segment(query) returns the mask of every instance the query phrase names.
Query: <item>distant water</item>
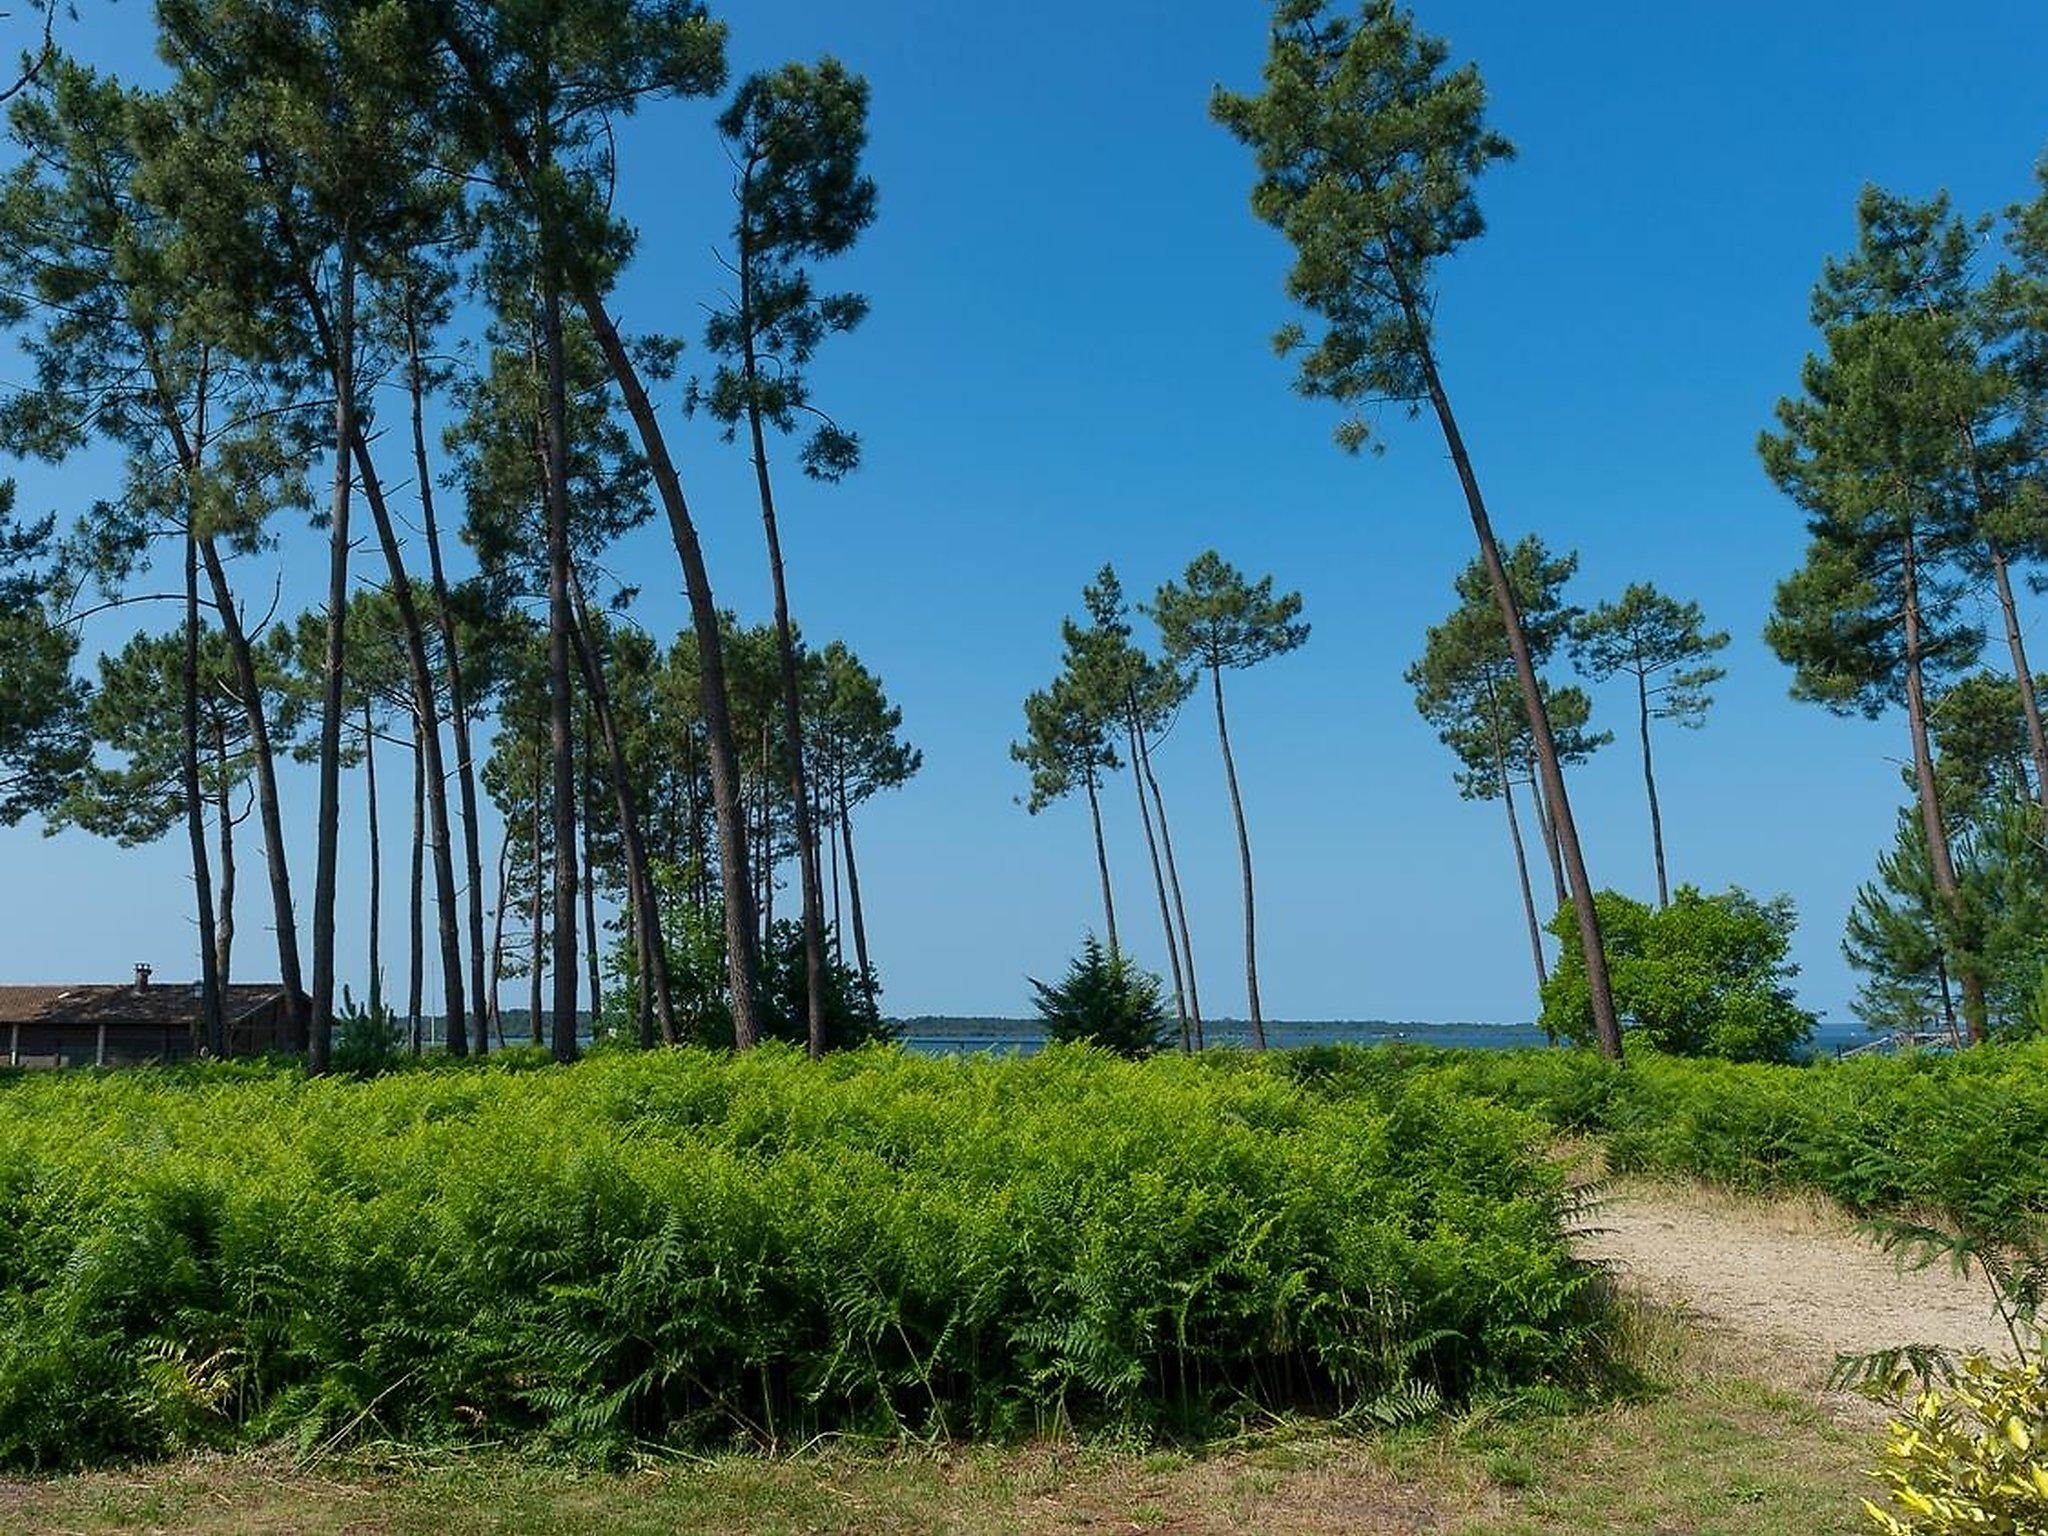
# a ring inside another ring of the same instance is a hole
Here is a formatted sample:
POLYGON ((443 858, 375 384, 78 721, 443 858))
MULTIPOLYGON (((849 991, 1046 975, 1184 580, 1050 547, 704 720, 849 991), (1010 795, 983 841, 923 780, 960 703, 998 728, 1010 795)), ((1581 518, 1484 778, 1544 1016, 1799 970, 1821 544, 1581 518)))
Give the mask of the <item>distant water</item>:
MULTIPOLYGON (((1269 1021, 1264 1028, 1269 1045, 1281 1048, 1343 1044, 1367 1045, 1397 1042, 1455 1048, 1498 1048, 1540 1047, 1547 1043, 1541 1030, 1532 1024, 1463 1022, 1366 1021, 1269 1021)), ((1021 1019, 928 1017, 896 1021, 905 1047, 925 1055, 982 1052, 1028 1054, 1044 1048, 1044 1033, 1036 1020, 1021 1019)), ((1809 1048, 1812 1055, 1829 1056, 1869 1041, 1872 1037, 1858 1021, 1825 1021, 1818 1027, 1809 1048)), ((1207 1022, 1204 1039, 1209 1046, 1248 1047, 1252 1043, 1248 1024, 1237 1019, 1207 1022)))

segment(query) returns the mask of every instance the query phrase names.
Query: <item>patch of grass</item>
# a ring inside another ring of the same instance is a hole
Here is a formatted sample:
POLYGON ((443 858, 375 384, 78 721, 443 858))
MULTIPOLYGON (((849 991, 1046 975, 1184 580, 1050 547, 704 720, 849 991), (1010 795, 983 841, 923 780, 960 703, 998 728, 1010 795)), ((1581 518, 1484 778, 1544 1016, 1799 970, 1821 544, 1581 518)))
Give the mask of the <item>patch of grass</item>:
POLYGON ((608 1474, 487 1452, 412 1464, 339 1461, 302 1473, 281 1453, 185 1461, 142 1470, 0 1486, 0 1534, 82 1531, 381 1533, 424 1536, 461 1532, 622 1536, 655 1533, 991 1536, 1021 1530, 1147 1530, 1311 1536, 1581 1536, 1598 1531, 1704 1536, 1846 1536, 1858 1530, 1872 1443, 1867 1427, 1840 1421, 1813 1398, 1757 1376, 1722 1343, 1661 1312, 1639 1311, 1630 1326, 1646 1387, 1630 1400, 1583 1411, 1485 1411, 1363 1439, 1338 1436, 1313 1423, 1285 1423, 1260 1437, 1172 1455, 1098 1442, 914 1450, 836 1443, 779 1458, 727 1454, 608 1474))

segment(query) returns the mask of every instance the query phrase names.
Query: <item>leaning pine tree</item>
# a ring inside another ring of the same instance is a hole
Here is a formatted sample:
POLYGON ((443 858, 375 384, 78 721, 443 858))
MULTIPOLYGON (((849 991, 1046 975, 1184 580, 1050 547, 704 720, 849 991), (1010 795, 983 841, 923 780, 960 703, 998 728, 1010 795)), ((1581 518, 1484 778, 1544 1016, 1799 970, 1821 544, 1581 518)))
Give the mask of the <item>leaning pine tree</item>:
MULTIPOLYGON (((1288 280, 1289 296, 1322 320, 1324 333, 1311 344, 1303 325, 1289 325, 1275 340, 1285 353, 1306 347, 1296 382, 1302 392, 1357 408, 1389 399, 1433 410, 1457 472, 1506 631, 1587 961, 1587 983, 1597 1042, 1606 1054, 1619 1059, 1623 1048, 1594 901, 1539 680, 1479 484, 1443 382, 1434 347, 1433 266, 1484 230, 1473 183, 1490 164, 1513 154, 1510 142, 1485 126, 1485 88, 1474 65, 1446 71, 1447 46, 1416 29, 1411 15, 1390 0, 1369 0, 1349 19, 1327 0, 1278 0, 1263 93, 1216 92, 1212 112, 1258 159, 1253 211, 1287 235, 1297 256, 1288 280)), ((1356 451, 1371 440, 1369 425, 1355 417, 1339 428, 1339 442, 1356 451)))

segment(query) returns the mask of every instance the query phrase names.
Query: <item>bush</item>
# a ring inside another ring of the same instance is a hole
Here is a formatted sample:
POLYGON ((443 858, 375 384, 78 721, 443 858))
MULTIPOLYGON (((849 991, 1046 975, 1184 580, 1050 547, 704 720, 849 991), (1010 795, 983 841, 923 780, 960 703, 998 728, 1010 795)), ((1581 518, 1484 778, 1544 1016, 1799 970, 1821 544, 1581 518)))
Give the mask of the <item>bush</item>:
POLYGON ((2048 1530, 2048 1377, 2038 1362, 1998 1366, 1982 1358, 1970 1358, 1952 1385, 1920 1391, 1906 1406, 1904 1416, 1889 1423, 1884 1463, 1872 1474, 1887 1485, 1889 1510, 1867 1500, 1864 1507, 1873 1525, 1892 1536, 1961 1536, 1965 1533, 2024 1533, 2048 1530))
POLYGON ((1689 1175, 1750 1189, 1800 1187, 1818 1190, 1859 1211, 1941 1212, 1966 1231, 2013 1234, 2048 1217, 2048 1044, 1982 1045, 1957 1054, 1918 1053, 1791 1066, 1683 1059, 1636 1049, 1624 1068, 1583 1050, 1449 1051, 1420 1048, 1344 1048, 1298 1055, 1290 1068, 1307 1087, 1326 1095, 1382 1096, 1402 1083, 1425 1083, 1454 1095, 1482 1097, 1531 1111, 1560 1131, 1601 1137, 1612 1168, 1689 1175))
MULTIPOLYGON (((1814 1030, 1814 1016, 1796 1006, 1790 984, 1798 969, 1787 960, 1796 919, 1789 898, 1760 901, 1737 889, 1711 896, 1682 885, 1669 906, 1658 911, 1613 891, 1599 892, 1597 902, 1616 1009, 1629 1036, 1662 1052, 1743 1061, 1791 1061, 1814 1030)), ((1594 1036, 1591 1000, 1576 920, 1567 906, 1550 925, 1562 942, 1560 961, 1543 990, 1542 1023, 1549 1034, 1586 1045, 1594 1036)))
POLYGON ((352 1433, 420 1442, 544 1440, 594 1457, 642 1444, 788 1443, 825 1430, 1006 1435, 1092 1424, 1148 1433, 1198 1431, 1255 1408, 1356 1411, 1581 1378, 1596 1365, 1605 1319, 1597 1277, 1568 1252, 1569 1196, 1532 1119, 1416 1080, 1331 1097, 1249 1059, 1222 1069, 1175 1055, 1128 1063, 1091 1049, 1055 1047, 1033 1058, 919 1058, 885 1047, 809 1062, 785 1047, 728 1057, 693 1051, 595 1056, 574 1067, 516 1072, 457 1065, 360 1081, 252 1069, 20 1074, 0 1083, 0 1463, 46 1467, 293 1436, 310 1445, 352 1433))
POLYGON ((1163 1010, 1160 979, 1143 971, 1121 952, 1107 951, 1092 934, 1085 937, 1082 952, 1059 983, 1029 982, 1036 993, 1036 1006, 1048 1039, 1056 1043, 1090 1043, 1127 1057, 1143 1057, 1164 1047, 1171 1032, 1163 1010))

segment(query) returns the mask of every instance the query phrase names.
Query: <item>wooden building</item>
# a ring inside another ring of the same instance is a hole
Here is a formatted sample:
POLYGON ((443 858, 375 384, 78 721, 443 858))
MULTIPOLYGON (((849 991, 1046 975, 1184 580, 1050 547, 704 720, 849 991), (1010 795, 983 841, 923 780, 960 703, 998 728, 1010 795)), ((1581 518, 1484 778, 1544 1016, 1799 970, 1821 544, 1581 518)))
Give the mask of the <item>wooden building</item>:
MULTIPOLYGON (((203 1033, 200 987, 153 984, 150 967, 137 965, 132 983, 0 987, 0 1041, 7 1065, 25 1067, 134 1065, 188 1060, 199 1054, 203 1033)), ((223 996, 230 1056, 258 1055, 290 1049, 287 994, 280 985, 230 984, 223 996)))

